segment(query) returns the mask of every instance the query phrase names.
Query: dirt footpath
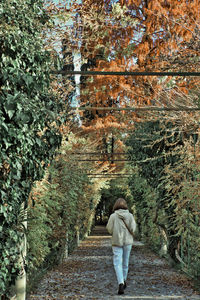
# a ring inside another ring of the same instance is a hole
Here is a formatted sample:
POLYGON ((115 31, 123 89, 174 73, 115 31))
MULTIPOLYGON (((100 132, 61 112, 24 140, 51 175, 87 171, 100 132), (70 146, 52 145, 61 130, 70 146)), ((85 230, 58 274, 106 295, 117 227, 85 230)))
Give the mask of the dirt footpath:
POLYGON ((112 263, 112 254, 110 238, 103 227, 96 227, 91 236, 81 243, 80 247, 61 264, 48 273, 39 285, 38 289, 28 297, 28 300, 57 300, 66 299, 77 300, 81 299, 94 300, 125 299, 144 300, 167 300, 176 299, 187 300, 200 299, 200 293, 194 290, 190 281, 182 274, 171 268, 164 259, 161 259, 146 249, 138 242, 135 243, 131 254, 129 272, 125 294, 121 296, 117 296, 118 287, 112 263))

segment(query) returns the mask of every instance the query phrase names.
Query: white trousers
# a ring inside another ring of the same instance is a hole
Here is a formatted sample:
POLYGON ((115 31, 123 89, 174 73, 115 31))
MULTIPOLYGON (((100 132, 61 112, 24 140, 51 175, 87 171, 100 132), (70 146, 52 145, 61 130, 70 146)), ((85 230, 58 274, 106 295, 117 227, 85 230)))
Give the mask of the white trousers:
POLYGON ((113 256, 113 263, 115 271, 117 278, 118 284, 124 283, 124 282, 127 278, 129 264, 129 260, 130 254, 132 247, 132 245, 125 245, 121 247, 116 246, 112 246, 113 256))

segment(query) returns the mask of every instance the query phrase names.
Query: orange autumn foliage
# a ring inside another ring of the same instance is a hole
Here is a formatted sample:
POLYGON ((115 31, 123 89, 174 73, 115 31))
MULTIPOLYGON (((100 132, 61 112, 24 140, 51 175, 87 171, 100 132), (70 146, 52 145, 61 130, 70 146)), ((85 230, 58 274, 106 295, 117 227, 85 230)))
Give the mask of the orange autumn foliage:
MULTIPOLYGON (((106 0, 82 0, 80 4, 72 0, 70 7, 62 6, 63 12, 71 13, 71 17, 73 21, 73 26, 65 29, 68 42, 66 51, 79 53, 82 61, 82 70, 107 71, 184 71, 199 72, 199 41, 200 37, 199 16, 200 0, 121 0, 116 1, 106 0)), ((171 105, 176 106, 176 94, 187 94, 197 86, 197 77, 177 77, 123 76, 99 76, 81 77, 79 106, 102 107, 133 107, 153 105, 171 105)), ((124 111, 102 111, 95 110, 83 112, 81 117, 82 127, 81 134, 91 132, 100 137, 104 135, 119 134, 119 132, 127 132, 134 129, 134 123, 144 119, 145 114, 124 111)))
MULTIPOLYGON (((199 37, 199 18, 198 11, 199 1, 157 0, 140 1, 132 0, 117 1, 119 13, 114 14, 112 1, 95 0, 85 1, 71 9, 80 14, 81 32, 81 54, 83 61, 92 60, 94 64, 86 66, 88 70, 115 71, 198 71, 199 67, 194 58, 200 53, 197 46, 199 37)), ((91 80, 85 81, 82 90, 80 101, 80 105, 99 106, 138 106, 151 105, 153 100, 159 102, 160 95, 164 92, 169 83, 168 77, 161 83, 160 78, 152 77, 108 76, 104 77, 100 76, 96 76, 91 80), (87 89, 86 94, 84 85, 87 89)), ((174 87, 179 88, 180 93, 187 93, 196 81, 196 78, 187 78, 175 77, 174 87)), ((83 119, 85 126, 91 126, 90 122, 91 120, 95 130, 94 119, 98 125, 98 117, 106 117, 110 114, 116 118, 116 122, 120 122, 121 114, 117 113, 101 112, 93 111, 90 118, 83 119)), ((168 89, 168 99, 173 99, 173 88, 168 89)), ((108 123, 105 121, 105 129, 108 123)))

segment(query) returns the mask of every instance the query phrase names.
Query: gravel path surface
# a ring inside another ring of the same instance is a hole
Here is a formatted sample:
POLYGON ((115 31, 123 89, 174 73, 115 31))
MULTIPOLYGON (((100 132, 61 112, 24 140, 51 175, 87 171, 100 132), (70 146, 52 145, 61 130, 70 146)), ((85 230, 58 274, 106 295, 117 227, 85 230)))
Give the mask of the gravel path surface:
POLYGON ((164 259, 161 259, 138 242, 136 241, 131 254, 129 272, 127 283, 127 287, 123 296, 117 296, 118 287, 112 263, 112 254, 110 238, 103 227, 96 227, 91 236, 90 236, 61 264, 46 274, 45 278, 41 281, 37 290, 28 297, 28 300, 59 300, 66 299, 77 300, 81 299, 94 300, 124 299, 145 300, 167 300, 176 299, 187 300, 200 299, 200 293, 194 290, 190 281, 182 274, 170 267, 164 259))

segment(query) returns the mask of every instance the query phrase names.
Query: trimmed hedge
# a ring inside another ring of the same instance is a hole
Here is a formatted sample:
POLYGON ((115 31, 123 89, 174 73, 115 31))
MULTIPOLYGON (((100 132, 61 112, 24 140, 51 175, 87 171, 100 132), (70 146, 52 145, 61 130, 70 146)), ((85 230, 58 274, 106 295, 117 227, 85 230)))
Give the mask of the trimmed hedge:
POLYGON ((56 148, 61 144, 61 137, 56 128, 56 123, 52 126, 52 122, 58 119, 58 103, 55 98, 49 91, 50 82, 49 71, 51 67, 51 61, 49 53, 45 50, 43 41, 41 35, 44 25, 49 19, 43 8, 43 1, 39 0, 6 0, 0 2, 0 133, 0 204, 0 259, 1 263, 0 274, 0 294, 4 294, 10 285, 15 279, 19 271, 19 267, 17 263, 20 251, 19 246, 24 235, 23 227, 21 225, 22 218, 20 218, 22 206, 26 206, 28 198, 33 182, 42 178, 46 167, 53 156, 56 148))
POLYGON ((30 203, 35 202, 34 206, 30 205, 28 212, 29 221, 27 238, 28 242, 28 253, 27 257, 28 267, 28 284, 29 286, 29 291, 37 280, 35 277, 39 273, 43 273, 47 269, 60 262, 65 257, 66 244, 68 249, 68 253, 71 253, 77 245, 78 238, 81 240, 89 233, 93 224, 96 206, 100 198, 100 187, 91 183, 87 175, 88 171, 74 162, 64 147, 60 149, 62 153, 57 155, 47 171, 44 179, 36 184, 35 188, 31 191, 30 203))
POLYGON ((195 278, 199 278, 200 272, 200 257, 199 252, 200 242, 199 183, 199 148, 198 137, 194 136, 192 129, 190 134, 183 134, 183 129, 178 130, 177 126, 169 122, 153 121, 155 122, 145 122, 137 125, 135 131, 129 139, 127 143, 129 147, 129 154, 132 161, 133 175, 130 180, 129 184, 134 200, 137 212, 137 221, 141 237, 157 251, 165 244, 167 249, 167 253, 176 264, 179 264, 182 269, 191 276, 195 278))

